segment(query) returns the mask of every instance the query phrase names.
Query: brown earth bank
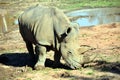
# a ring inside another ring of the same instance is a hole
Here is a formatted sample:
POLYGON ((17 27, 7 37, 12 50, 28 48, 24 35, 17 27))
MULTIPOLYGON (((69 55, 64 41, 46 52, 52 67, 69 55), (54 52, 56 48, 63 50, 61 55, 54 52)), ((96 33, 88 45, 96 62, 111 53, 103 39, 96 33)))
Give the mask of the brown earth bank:
MULTIPOLYGON (((53 56, 52 51, 48 52, 52 54, 47 54, 46 66, 48 66, 46 68, 38 71, 34 70, 33 71, 31 67, 28 66, 31 66, 30 59, 25 46, 24 41, 23 41, 18 29, 4 34, 0 34, 0 80, 120 80, 120 23, 118 22, 116 23, 104 24, 91 27, 84 27, 80 28, 79 39, 80 51, 80 55, 85 55, 86 60, 90 59, 92 61, 91 62, 84 64, 85 65, 81 68, 76 70, 71 70, 67 67, 66 66, 61 64, 60 67, 55 68, 51 66, 54 62, 53 61, 52 55, 53 56)), ((62 59, 61 61, 64 63, 62 59)))

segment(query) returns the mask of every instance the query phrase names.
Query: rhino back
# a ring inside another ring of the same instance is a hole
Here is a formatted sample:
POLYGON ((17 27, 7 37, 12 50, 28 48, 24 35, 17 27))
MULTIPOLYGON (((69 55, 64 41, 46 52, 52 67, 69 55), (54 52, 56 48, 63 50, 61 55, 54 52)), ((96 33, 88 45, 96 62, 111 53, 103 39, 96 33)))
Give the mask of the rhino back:
POLYGON ((34 7, 30 8, 23 13, 19 18, 19 22, 21 26, 20 27, 21 34, 23 34, 23 36, 24 40, 28 40, 35 43, 35 44, 50 45, 52 44, 54 36, 53 30, 53 26, 52 17, 50 16, 51 14, 50 9, 47 7, 35 6, 37 7, 34 7))
MULTIPOLYGON (((24 40, 28 40, 34 43, 35 44, 47 45, 51 45, 55 46, 57 44, 55 43, 56 35, 57 35, 60 39, 61 36, 60 35, 64 33, 69 26, 70 22, 69 20, 63 12, 57 8, 53 7, 47 7, 38 5, 33 7, 32 7, 27 10, 22 14, 21 15, 19 18, 20 31, 24 39, 24 40), (55 35, 55 31, 56 33, 55 35)), ((57 43, 59 42, 58 40, 57 43)))

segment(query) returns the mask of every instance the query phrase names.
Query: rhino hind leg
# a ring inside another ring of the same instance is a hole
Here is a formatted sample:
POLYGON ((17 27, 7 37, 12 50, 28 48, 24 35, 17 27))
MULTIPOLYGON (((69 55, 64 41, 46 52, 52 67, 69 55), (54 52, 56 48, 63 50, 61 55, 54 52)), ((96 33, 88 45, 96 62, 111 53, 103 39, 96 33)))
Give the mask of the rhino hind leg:
POLYGON ((36 55, 37 59, 36 57, 37 60, 35 66, 33 67, 37 70, 45 68, 45 64, 46 56, 46 47, 45 46, 37 45, 36 45, 35 49, 36 55))

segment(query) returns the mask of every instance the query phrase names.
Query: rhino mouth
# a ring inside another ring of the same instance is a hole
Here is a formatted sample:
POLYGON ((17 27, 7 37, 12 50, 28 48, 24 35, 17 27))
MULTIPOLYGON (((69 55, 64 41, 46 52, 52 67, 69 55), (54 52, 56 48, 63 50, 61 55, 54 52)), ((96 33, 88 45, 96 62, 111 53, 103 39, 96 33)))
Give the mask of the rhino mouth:
POLYGON ((72 69, 77 69, 81 68, 81 66, 80 62, 74 59, 65 59, 66 63, 66 65, 67 65, 72 69))

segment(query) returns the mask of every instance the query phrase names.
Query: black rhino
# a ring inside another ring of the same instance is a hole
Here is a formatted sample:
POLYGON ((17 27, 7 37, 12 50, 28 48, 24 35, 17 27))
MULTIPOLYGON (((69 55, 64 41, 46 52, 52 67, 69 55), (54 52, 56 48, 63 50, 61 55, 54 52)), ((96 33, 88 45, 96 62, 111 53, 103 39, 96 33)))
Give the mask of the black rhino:
POLYGON ((64 13, 60 10, 57 8, 53 7, 49 7, 38 5, 31 7, 25 11, 20 15, 18 19, 20 32, 26 44, 26 46, 31 56, 37 56, 37 61, 34 67, 35 69, 39 69, 40 66, 44 66, 45 64, 46 56, 46 52, 50 50, 52 50, 55 52, 54 57, 55 63, 60 63, 60 59, 62 55, 62 57, 66 62, 66 63, 70 68, 75 69, 80 67, 81 66, 79 57, 78 56, 78 51, 79 47, 78 40, 79 28, 78 24, 74 23, 71 23, 64 13), (35 45, 35 49, 34 51, 33 47, 34 49, 33 44, 35 45))

